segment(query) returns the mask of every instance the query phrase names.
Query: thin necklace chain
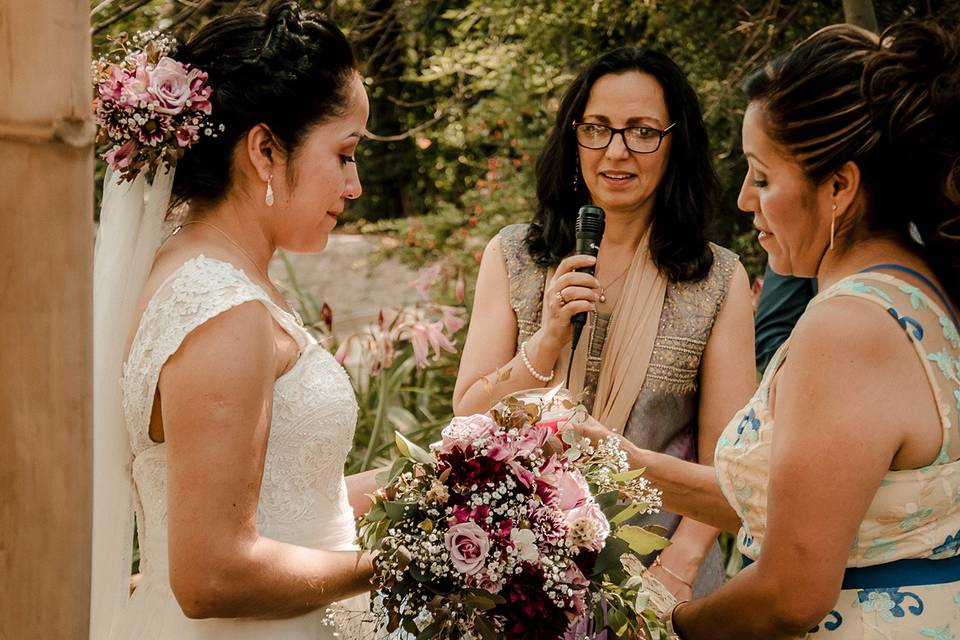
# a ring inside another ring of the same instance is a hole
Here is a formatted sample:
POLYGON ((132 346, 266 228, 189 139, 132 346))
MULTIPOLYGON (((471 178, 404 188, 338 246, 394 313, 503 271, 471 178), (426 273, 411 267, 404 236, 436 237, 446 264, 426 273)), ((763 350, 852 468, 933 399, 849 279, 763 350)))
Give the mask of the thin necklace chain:
POLYGON ((186 222, 180 225, 171 235, 175 235, 179 230, 185 226, 193 224, 201 224, 212 228, 218 232, 239 250, 256 269, 258 273, 264 277, 266 281, 272 285, 272 281, 270 280, 269 276, 259 265, 246 250, 221 228, 211 223, 201 220, 195 220, 186 222))
POLYGON ((628 272, 631 265, 629 263, 626 268, 616 277, 607 284, 600 287, 600 291, 599 302, 604 303, 606 302, 606 297, 605 293, 609 288, 623 277, 628 272))
MULTIPOLYGON (((210 227, 217 231, 239 250, 264 278, 267 283, 276 291, 276 288, 266 272, 260 268, 258 264, 247 251, 221 228, 211 223, 201 220, 195 220, 186 222, 177 226, 170 235, 175 235, 185 226, 193 224, 202 224, 210 227)), ((283 309, 293 317, 300 326, 303 326, 303 321, 299 313, 293 305, 282 295, 279 296, 285 300, 286 304, 277 306, 283 309)))

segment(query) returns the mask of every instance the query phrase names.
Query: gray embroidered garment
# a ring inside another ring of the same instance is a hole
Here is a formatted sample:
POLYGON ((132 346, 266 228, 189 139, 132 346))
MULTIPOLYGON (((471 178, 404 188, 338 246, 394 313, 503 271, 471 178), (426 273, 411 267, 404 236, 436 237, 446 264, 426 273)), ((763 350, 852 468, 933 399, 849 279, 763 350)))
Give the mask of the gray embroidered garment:
MULTIPOLYGON (((738 258, 732 251, 710 243, 715 259, 706 278, 698 282, 668 283, 658 330, 645 379, 624 429, 624 436, 638 446, 692 461, 697 461, 697 422, 699 399, 699 372, 702 355, 716 318, 725 298, 738 258)), ((528 228, 527 224, 516 224, 503 228, 499 235, 508 275, 510 304, 516 314, 518 330, 517 347, 540 328, 546 269, 535 264, 529 254, 525 240, 528 228)), ((610 321, 609 316, 597 315, 589 334, 584 403, 592 408, 610 321)), ((719 548, 716 544, 702 566, 695 588, 696 596, 708 594, 722 584, 725 575, 719 548)), ((665 527, 672 535, 679 523, 680 517, 667 511, 637 520, 638 525, 657 524, 665 527)))

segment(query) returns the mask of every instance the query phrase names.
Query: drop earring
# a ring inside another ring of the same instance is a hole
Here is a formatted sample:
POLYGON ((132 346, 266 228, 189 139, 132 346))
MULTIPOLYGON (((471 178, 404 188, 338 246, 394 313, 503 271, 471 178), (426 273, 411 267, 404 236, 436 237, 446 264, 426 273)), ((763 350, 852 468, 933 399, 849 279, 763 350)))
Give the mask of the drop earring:
POLYGON ((575 165, 573 180, 572 186, 574 192, 578 191, 580 168, 579 157, 577 157, 575 165))
POLYGON ((830 239, 829 250, 833 250, 835 241, 835 224, 837 212, 837 207, 836 203, 833 203, 832 208, 831 228, 830 233, 830 239))
POLYGON ((268 177, 265 198, 265 204, 268 206, 274 206, 274 195, 272 185, 272 174, 268 177))

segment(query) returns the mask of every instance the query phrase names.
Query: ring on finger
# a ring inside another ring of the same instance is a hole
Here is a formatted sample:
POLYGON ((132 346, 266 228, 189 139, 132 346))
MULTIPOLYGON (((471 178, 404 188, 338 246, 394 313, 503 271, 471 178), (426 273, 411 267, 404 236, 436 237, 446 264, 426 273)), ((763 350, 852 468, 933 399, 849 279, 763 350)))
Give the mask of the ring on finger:
POLYGON ((558 290, 556 295, 561 306, 565 306, 569 301, 565 299, 563 295, 562 290, 558 290))

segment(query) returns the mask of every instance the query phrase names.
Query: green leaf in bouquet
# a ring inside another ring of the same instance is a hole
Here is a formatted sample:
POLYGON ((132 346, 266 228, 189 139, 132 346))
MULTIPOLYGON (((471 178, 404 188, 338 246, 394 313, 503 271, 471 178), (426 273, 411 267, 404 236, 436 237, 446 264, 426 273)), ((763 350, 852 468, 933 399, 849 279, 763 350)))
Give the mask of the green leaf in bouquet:
POLYGON ((416 640, 430 640, 437 638, 445 625, 445 621, 441 620, 435 620, 416 636, 416 640))
POLYGON ((630 628, 630 621, 627 613, 619 607, 612 605, 608 607, 606 621, 607 625, 617 637, 624 637, 626 633, 630 628))
POLYGON ((364 549, 376 549, 380 548, 382 539, 385 537, 389 528, 389 524, 386 520, 382 520, 363 527, 361 531, 361 543, 364 549))
POLYGON ((669 640, 665 629, 654 611, 649 609, 641 612, 641 617, 647 636, 650 640, 669 640))
POLYGON ((606 510, 614 506, 618 503, 620 496, 620 491, 608 491, 595 496, 595 501, 602 510, 606 510))
POLYGON ((408 457, 402 457, 395 460, 387 471, 381 473, 376 476, 376 480, 379 486, 384 487, 388 486, 394 483, 401 474, 409 469, 411 463, 408 457))
POLYGON ((469 590, 464 596, 463 601, 467 604, 475 608, 483 611, 487 611, 494 608, 499 604, 505 604, 505 598, 483 591, 479 590, 469 590))
POLYGON ((403 619, 402 624, 403 630, 415 637, 419 634, 419 629, 414 619, 408 617, 408 618, 403 619))
POLYGON ((608 519, 611 527, 617 527, 631 519, 645 510, 646 505, 642 504, 634 503, 633 504, 623 505, 623 507, 617 510, 612 517, 608 515, 608 519))
POLYGON ((387 517, 387 513, 385 509, 382 501, 375 501, 370 509, 363 517, 364 520, 368 522, 378 522, 387 517))
POLYGON ((411 563, 408 568, 408 572, 411 577, 418 582, 423 583, 429 583, 433 578, 416 563, 411 563))
POLYGON ((652 533, 656 534, 662 537, 667 538, 670 536, 670 532, 664 527, 660 525, 652 524, 650 525, 646 525, 645 528, 652 533))
POLYGON ((384 502, 382 503, 387 515, 391 520, 398 521, 405 519, 416 502, 393 501, 391 502, 384 502))
POLYGON ((611 480, 620 483, 625 483, 630 481, 643 475, 645 468, 638 468, 611 475, 611 480))
POLYGON ((632 603, 633 610, 637 613, 642 613, 646 609, 650 599, 650 592, 642 590, 638 591, 632 603))
POLYGON ((614 535, 615 537, 627 542, 631 550, 640 555, 646 555, 669 546, 670 541, 662 536, 641 527, 630 525, 624 525, 618 529, 614 535))
POLYGON ((498 640, 497 634, 492 624, 485 618, 481 615, 474 616, 474 628, 479 633, 482 640, 498 640))
POLYGON ((594 565, 591 575, 598 576, 610 570, 620 566, 620 556, 628 552, 630 548, 627 542, 615 536, 610 536, 607 540, 603 550, 599 553, 594 565))
POLYGON ((403 455, 419 463, 429 465, 436 465, 437 461, 432 453, 429 452, 407 439, 404 435, 399 432, 395 432, 396 443, 398 448, 403 455))

